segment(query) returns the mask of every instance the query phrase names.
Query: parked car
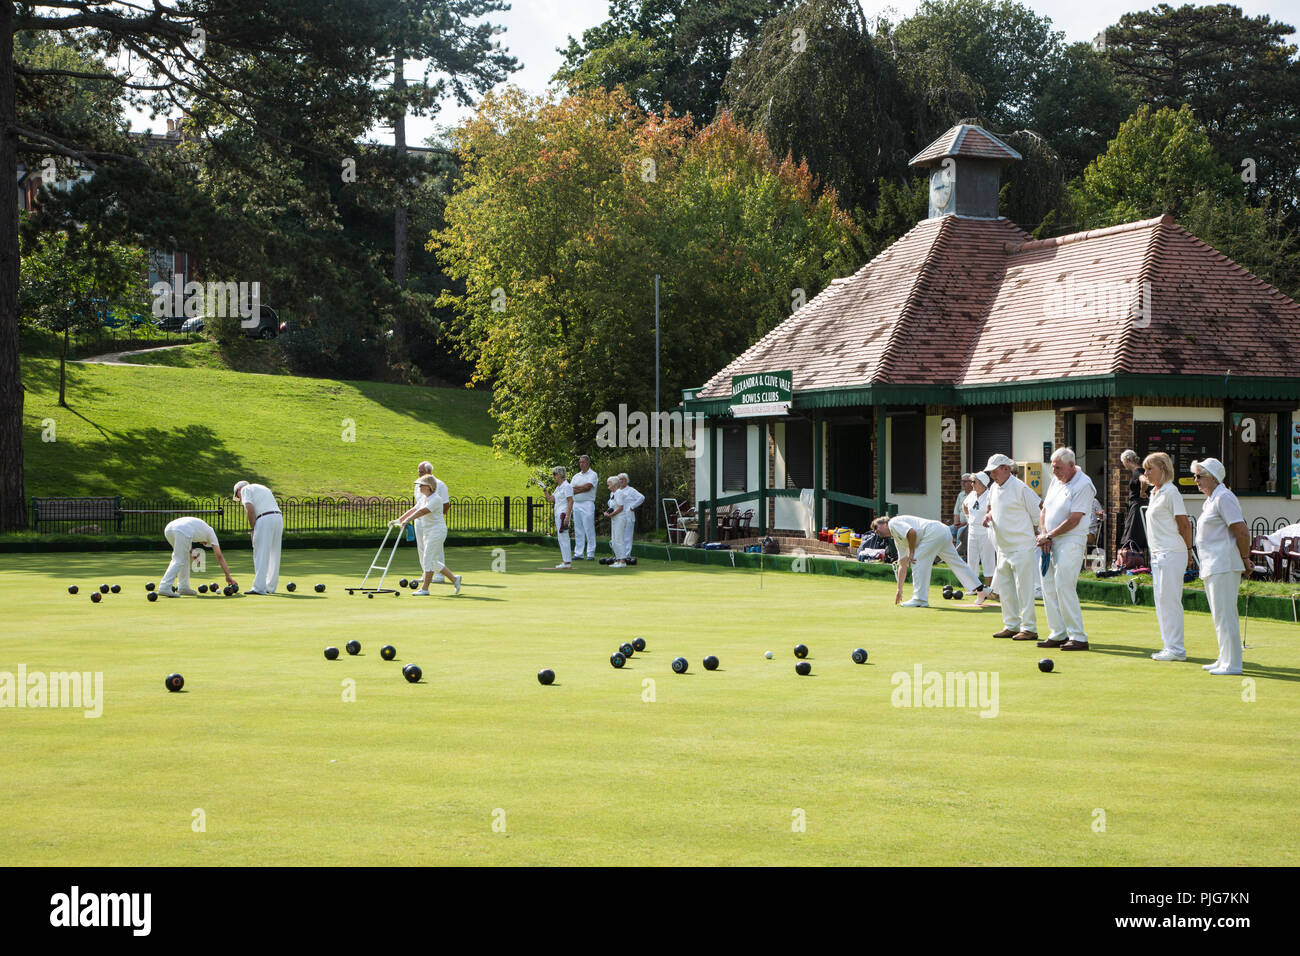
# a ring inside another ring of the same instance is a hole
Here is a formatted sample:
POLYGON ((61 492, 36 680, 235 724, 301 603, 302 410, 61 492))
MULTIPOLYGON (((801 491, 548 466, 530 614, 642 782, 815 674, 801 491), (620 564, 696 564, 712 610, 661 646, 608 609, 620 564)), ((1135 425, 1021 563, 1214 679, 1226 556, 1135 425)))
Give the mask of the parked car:
POLYGON ((256 325, 249 326, 242 329, 243 333, 251 338, 264 339, 273 339, 281 330, 281 325, 279 317, 275 310, 269 306, 261 305, 259 313, 259 319, 256 325))
POLYGON ((203 331, 204 327, 204 319, 201 317, 192 317, 183 322, 180 328, 181 333, 191 334, 203 331))
POLYGON ((172 332, 180 332, 184 323, 187 321, 183 315, 179 316, 165 316, 157 320, 155 324, 157 329, 161 332, 167 333, 172 332))

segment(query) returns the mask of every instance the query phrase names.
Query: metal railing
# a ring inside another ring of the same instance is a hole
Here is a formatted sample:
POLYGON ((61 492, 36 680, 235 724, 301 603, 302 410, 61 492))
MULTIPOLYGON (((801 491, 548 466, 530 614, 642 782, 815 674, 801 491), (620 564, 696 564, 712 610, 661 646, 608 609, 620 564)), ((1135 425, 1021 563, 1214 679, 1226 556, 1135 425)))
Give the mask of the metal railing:
MULTIPOLYGON (((161 535, 168 521, 187 514, 203 518, 220 534, 248 531, 248 521, 242 507, 225 496, 197 498, 122 498, 113 519, 49 518, 34 514, 36 530, 46 532, 116 533, 139 535, 161 535)), ((381 531, 413 505, 412 497, 313 497, 277 496, 287 532, 318 532, 381 531)), ((551 505, 543 499, 529 496, 454 496, 445 518, 450 531, 512 531, 548 533, 554 530, 551 505)))

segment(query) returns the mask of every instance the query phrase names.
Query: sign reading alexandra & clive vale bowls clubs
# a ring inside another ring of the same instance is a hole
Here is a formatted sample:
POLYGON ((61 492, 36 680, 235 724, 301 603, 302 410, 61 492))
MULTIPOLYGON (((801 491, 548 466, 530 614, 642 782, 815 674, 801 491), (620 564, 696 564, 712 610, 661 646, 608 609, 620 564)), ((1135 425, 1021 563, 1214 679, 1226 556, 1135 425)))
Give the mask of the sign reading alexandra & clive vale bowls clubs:
POLYGON ((788 414, 792 404, 792 370, 772 372, 762 372, 732 376, 730 405, 733 417, 750 417, 788 414))

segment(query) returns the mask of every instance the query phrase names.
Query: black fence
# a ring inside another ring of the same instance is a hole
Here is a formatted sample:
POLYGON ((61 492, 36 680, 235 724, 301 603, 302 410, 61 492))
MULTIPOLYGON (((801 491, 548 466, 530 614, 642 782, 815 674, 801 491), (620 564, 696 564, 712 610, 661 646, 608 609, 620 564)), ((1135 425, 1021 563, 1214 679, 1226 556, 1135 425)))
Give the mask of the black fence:
MULTIPOLYGON (((167 523, 185 514, 201 517, 220 534, 248 531, 248 522, 243 507, 228 497, 185 499, 121 499, 41 499, 33 502, 33 526, 37 531, 76 533, 116 533, 140 535, 161 535, 167 523), (97 503, 97 507, 64 505, 58 508, 51 507, 51 501, 97 503)), ((413 505, 412 497, 290 497, 277 497, 284 519, 286 532, 316 532, 383 531, 391 520, 398 518, 413 505)), ((554 530, 553 507, 542 498, 519 496, 488 497, 454 497, 445 518, 450 531, 512 531, 548 534, 554 530)))

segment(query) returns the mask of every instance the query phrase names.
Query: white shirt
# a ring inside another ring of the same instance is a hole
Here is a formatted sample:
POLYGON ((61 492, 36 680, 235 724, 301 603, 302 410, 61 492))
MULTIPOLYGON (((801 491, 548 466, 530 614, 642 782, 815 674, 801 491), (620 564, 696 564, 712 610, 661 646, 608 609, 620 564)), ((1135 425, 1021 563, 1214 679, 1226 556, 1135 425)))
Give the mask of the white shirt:
MULTIPOLYGON (((434 509, 426 503, 428 497, 421 492, 420 487, 417 483, 414 487, 414 504, 428 508, 432 514, 434 509)), ((435 488, 435 494, 441 498, 443 504, 449 501, 449 494, 445 484, 434 476, 435 488)), ((414 519, 415 528, 417 533, 421 533, 433 522, 425 523, 430 520, 430 516, 421 516, 414 519)), ((441 519, 443 509, 441 503, 438 507, 438 514, 441 519)), ((445 525, 445 520, 438 523, 445 525)))
POLYGON ((557 518, 562 514, 566 514, 569 507, 569 498, 573 497, 572 487, 569 481, 566 480, 557 486, 553 493, 555 500, 555 513, 557 518))
POLYGON ((933 534, 937 533, 951 537, 950 528, 939 521, 907 515, 897 515, 889 518, 888 527, 891 535, 897 543, 899 555, 912 552, 906 537, 910 531, 915 531, 918 546, 927 533, 933 534))
POLYGON ((589 470, 575 474, 572 481, 573 485, 591 484, 591 488, 584 492, 574 492, 575 503, 594 502, 596 497, 596 487, 599 475, 593 470, 589 470))
POLYGON ((1205 502, 1196 526, 1195 541, 1201 577, 1205 578, 1212 574, 1224 572, 1244 572, 1245 568, 1234 537, 1228 530, 1229 525, 1240 522, 1244 524, 1244 517, 1238 499, 1226 486, 1219 484, 1205 502))
POLYGON ((270 489, 263 485, 250 483, 241 490, 241 503, 246 504, 252 504, 255 517, 268 512, 274 512, 280 510, 270 489))
POLYGON ((968 524, 970 537, 980 538, 988 535, 988 529, 984 528, 982 523, 987 510, 989 493, 987 489, 982 495, 973 490, 963 499, 967 514, 966 520, 968 524))
POLYGON ((1146 534, 1149 548, 1153 552, 1175 552, 1186 553, 1186 544, 1178 529, 1177 517, 1188 515, 1183 498, 1174 481, 1167 481, 1157 489, 1151 490, 1146 511, 1146 534))
POLYGON ((427 531, 446 527, 443 506, 446 500, 438 490, 431 495, 422 495, 416 503, 429 510, 429 514, 420 516, 417 520, 423 522, 422 531, 427 531))
POLYGON ((1083 516, 1071 530, 1053 536, 1055 540, 1086 539, 1093 511, 1093 503, 1096 493, 1093 483, 1083 470, 1076 467, 1074 476, 1067 482, 1061 482, 1054 474, 1043 502, 1044 521, 1043 528, 1044 533, 1057 527, 1075 513, 1083 516))
POLYGON ((645 500, 645 496, 638 491, 633 486, 628 485, 621 489, 624 493, 622 500, 625 506, 626 510, 630 511, 640 506, 645 500))
POLYGON ((165 533, 186 537, 192 542, 205 543, 219 547, 219 542, 215 531, 208 523, 197 517, 191 516, 185 516, 173 520, 166 525, 165 533))
POLYGON ((1036 538, 1034 531, 1039 515, 1039 498, 1025 483, 1012 474, 1001 486, 995 482, 989 490, 988 510, 992 517, 991 525, 997 548, 1005 554, 1026 550, 1035 546, 1036 538))
POLYGON ((625 514, 627 511, 624 500, 625 494, 623 488, 616 488, 608 495, 607 506, 607 510, 614 511, 622 506, 624 510, 618 514, 625 514))

